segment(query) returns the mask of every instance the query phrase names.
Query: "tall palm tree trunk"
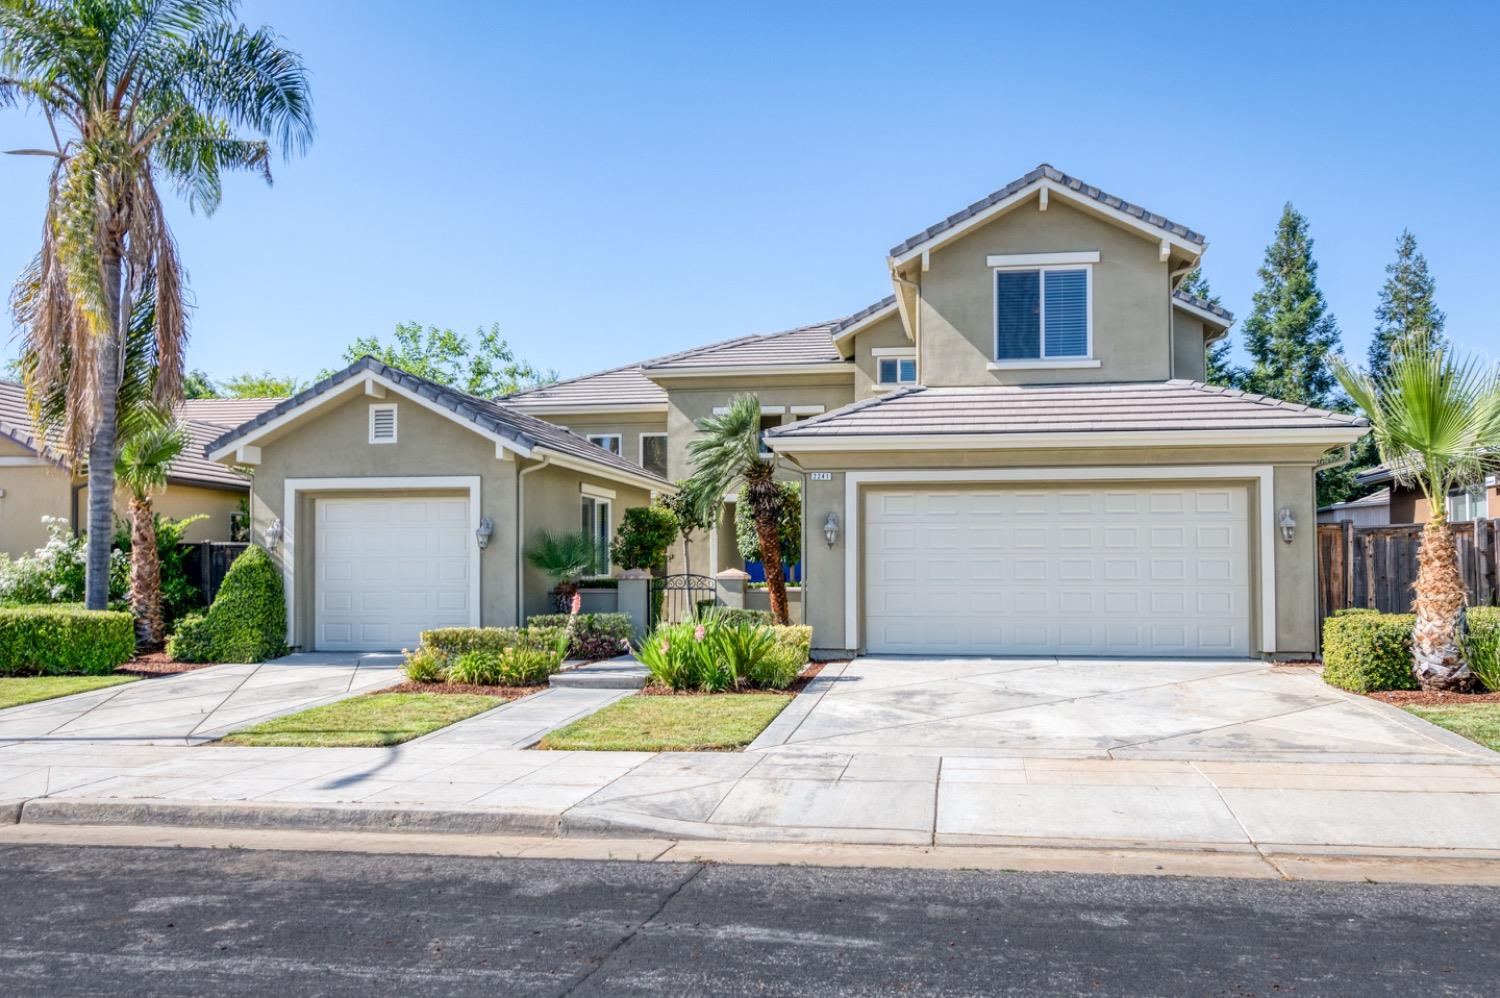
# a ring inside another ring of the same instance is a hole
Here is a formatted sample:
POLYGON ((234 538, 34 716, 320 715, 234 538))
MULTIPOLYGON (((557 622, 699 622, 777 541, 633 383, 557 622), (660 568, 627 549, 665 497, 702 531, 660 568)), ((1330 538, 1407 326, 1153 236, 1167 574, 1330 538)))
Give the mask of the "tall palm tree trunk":
POLYGON ((130 506, 132 525, 131 595, 138 644, 158 645, 164 638, 164 624, 161 607, 160 569, 152 501, 149 497, 132 499, 130 506))
POLYGON ((1414 675, 1421 687, 1429 691, 1464 691, 1472 686, 1473 680, 1460 643, 1460 627, 1467 595, 1459 567, 1456 544, 1443 510, 1438 509, 1424 527, 1418 555, 1419 569, 1414 588, 1416 621, 1413 636, 1414 675))
POLYGON ((762 564, 766 579, 770 606, 774 621, 779 625, 789 625, 788 604, 781 559, 780 530, 782 494, 776 482, 768 475, 747 481, 746 499, 750 504, 754 517, 762 564))
POLYGON ((118 453, 117 428, 117 404, 123 364, 122 344, 126 311, 122 302, 122 255, 115 249, 104 256, 102 267, 109 332, 100 347, 97 394, 88 450, 88 497, 86 572, 86 608, 96 610, 106 609, 109 597, 110 553, 113 529, 113 505, 115 486, 115 464, 118 453))

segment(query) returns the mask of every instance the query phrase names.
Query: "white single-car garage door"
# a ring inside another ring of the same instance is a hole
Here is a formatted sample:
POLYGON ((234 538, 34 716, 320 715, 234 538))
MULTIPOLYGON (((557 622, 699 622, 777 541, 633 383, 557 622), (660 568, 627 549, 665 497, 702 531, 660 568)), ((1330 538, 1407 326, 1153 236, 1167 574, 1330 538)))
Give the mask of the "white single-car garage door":
POLYGON ((1114 656, 1239 656, 1249 654, 1249 571, 1246 491, 1241 487, 931 488, 874 491, 866 495, 864 641, 867 652, 894 654, 1058 654, 1114 656))
POLYGON ((462 626, 471 623, 471 562, 468 499, 462 498, 316 499, 315 647, 321 650, 391 650, 416 647, 421 630, 443 626, 462 626))

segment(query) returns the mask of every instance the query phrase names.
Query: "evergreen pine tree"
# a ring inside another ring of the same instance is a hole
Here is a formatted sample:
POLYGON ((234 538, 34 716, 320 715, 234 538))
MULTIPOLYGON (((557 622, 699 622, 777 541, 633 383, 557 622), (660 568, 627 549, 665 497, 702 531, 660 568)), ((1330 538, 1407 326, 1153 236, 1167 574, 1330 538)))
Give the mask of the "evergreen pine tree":
POLYGON ((1434 302, 1435 282, 1428 271, 1427 262, 1410 231, 1404 229, 1397 241, 1396 260, 1385 268, 1387 278, 1380 292, 1380 300, 1376 310, 1376 328, 1368 354, 1370 374, 1378 381, 1385 373, 1394 351, 1425 336, 1433 347, 1442 345, 1445 316, 1434 302))
MULTIPOLYGON (((1243 372, 1232 363, 1230 356, 1231 349, 1227 333, 1207 349, 1205 383, 1227 387, 1237 387, 1243 372)), ((1195 267, 1179 284, 1177 290, 1216 305, 1222 305, 1221 299, 1212 290, 1200 267, 1195 267)))
POLYGON ((1325 359, 1341 348, 1337 324, 1316 281, 1317 266, 1312 254, 1313 245, 1306 218, 1286 203, 1274 237, 1258 272, 1263 286, 1253 295, 1253 309, 1243 328, 1252 364, 1245 374, 1243 385, 1247 390, 1291 402, 1326 408, 1336 406, 1341 401, 1335 378, 1325 359))

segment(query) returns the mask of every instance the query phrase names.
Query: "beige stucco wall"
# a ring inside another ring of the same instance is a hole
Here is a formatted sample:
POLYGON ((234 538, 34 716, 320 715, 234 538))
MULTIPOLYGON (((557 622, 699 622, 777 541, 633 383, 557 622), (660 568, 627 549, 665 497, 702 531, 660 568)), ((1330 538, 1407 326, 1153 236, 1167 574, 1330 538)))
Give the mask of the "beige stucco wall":
MULTIPOLYGON (((801 456, 803 469, 830 472, 830 481, 804 481, 804 553, 808 581, 804 595, 804 616, 814 628, 814 647, 828 654, 859 651, 844 647, 846 545, 851 542, 846 530, 831 549, 822 539, 821 525, 831 511, 847 526, 845 471, 932 469, 1141 466, 1140 482, 1162 481, 1152 476, 1152 467, 1253 465, 1272 468, 1273 512, 1286 505, 1300 525, 1290 546, 1276 537, 1273 570, 1276 581, 1276 656, 1281 657, 1311 657, 1316 646, 1316 570, 1313 550, 1316 518, 1312 469, 1321 452, 1316 448, 1143 448, 903 453, 853 453, 801 456)), ((1227 472, 1224 481, 1240 482, 1248 492, 1250 517, 1251 595, 1251 651, 1261 653, 1260 576, 1267 568, 1261 564, 1260 526, 1265 519, 1260 510, 1259 488, 1252 481, 1227 472)))
MULTIPOLYGON (((46 542, 47 532, 41 521, 42 516, 70 517, 70 478, 64 471, 50 464, 0 466, 0 489, 5 493, 0 498, 0 553, 13 557, 29 554, 46 542)), ((35 455, 28 449, 10 440, 0 438, 0 457, 26 461, 35 460, 35 455)))
MULTIPOLYGON (((650 492, 595 476, 585 475, 571 469, 548 466, 524 475, 523 575, 524 616, 553 612, 549 594, 555 582, 525 561, 524 556, 539 535, 544 531, 555 533, 577 533, 581 528, 583 484, 615 493, 610 501, 612 534, 617 530, 626 510, 631 507, 649 505, 650 492)), ((523 462, 522 469, 533 466, 535 462, 523 462)), ((619 575, 620 568, 616 565, 612 575, 619 575)))
POLYGON ((581 436, 600 434, 619 434, 622 439, 622 456, 636 464, 641 464, 641 434, 667 433, 667 419, 665 414, 636 413, 624 413, 616 415, 545 415, 540 417, 564 427, 581 436))
POLYGON ((1034 198, 932 252, 929 272, 916 274, 921 286, 918 325, 919 377, 926 386, 955 386, 1163 380, 1171 377, 1172 359, 1169 307, 1168 265, 1158 258, 1159 243, 1071 206, 1063 198, 1053 198, 1044 213, 1034 198), (985 259, 991 254, 1049 253, 1098 250, 1101 260, 1093 266, 1093 356, 1101 362, 1099 368, 988 371, 985 366, 994 358, 994 292, 992 272, 985 259))
POLYGON ((1173 360, 1172 377, 1200 381, 1204 379, 1206 371, 1206 355, 1204 337, 1204 322, 1200 319, 1175 308, 1172 310, 1173 360))
MULTIPOLYGON (((914 344, 908 339, 898 313, 893 314, 857 334, 855 338, 853 360, 856 371, 854 389, 854 398, 866 398, 871 396, 878 381, 878 362, 871 352, 875 348, 913 348, 914 344)), ((922 381, 922 371, 918 368, 918 383, 922 381)))
MULTIPOLYGON (((153 508, 156 513, 174 519, 181 519, 191 515, 204 514, 209 518, 192 524, 184 533, 183 540, 191 542, 214 540, 227 541, 231 539, 231 514, 239 510, 241 500, 249 493, 227 490, 212 489, 176 483, 153 497, 153 508)), ((120 489, 115 502, 115 514, 117 521, 129 521, 130 513, 128 494, 120 489)), ((87 517, 88 488, 79 488, 78 510, 80 518, 87 517)))

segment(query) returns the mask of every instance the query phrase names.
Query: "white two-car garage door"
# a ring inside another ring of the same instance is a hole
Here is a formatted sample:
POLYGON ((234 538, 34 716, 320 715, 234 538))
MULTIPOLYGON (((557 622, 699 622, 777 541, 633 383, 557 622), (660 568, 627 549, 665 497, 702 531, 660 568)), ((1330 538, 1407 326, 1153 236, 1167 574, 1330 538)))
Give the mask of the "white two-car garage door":
POLYGON ((315 647, 321 650, 392 650, 417 647, 419 631, 439 626, 462 626, 471 623, 471 548, 475 542, 470 533, 468 499, 461 498, 316 499, 315 647))
POLYGON ((894 654, 1060 654, 1114 656, 1239 656, 1249 654, 1249 569, 1246 491, 1240 487, 1191 487, 908 489, 870 492, 866 499, 864 637, 867 652, 894 654))

